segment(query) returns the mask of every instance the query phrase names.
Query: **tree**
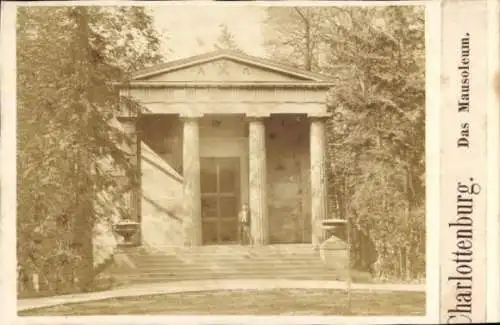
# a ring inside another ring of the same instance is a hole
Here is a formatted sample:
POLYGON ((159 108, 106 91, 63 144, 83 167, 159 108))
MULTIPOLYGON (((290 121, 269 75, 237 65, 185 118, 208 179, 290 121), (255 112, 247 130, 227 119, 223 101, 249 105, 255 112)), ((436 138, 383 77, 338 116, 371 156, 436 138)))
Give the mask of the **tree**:
POLYGON ((266 20, 264 38, 265 45, 272 57, 285 62, 294 66, 300 67, 309 71, 319 69, 319 60, 318 55, 321 49, 318 36, 321 31, 321 21, 324 14, 322 8, 300 7, 271 7, 267 9, 268 15, 266 20))
MULTIPOLYGON (((58 291, 74 287, 77 278, 80 290, 91 290, 93 281, 92 234, 96 221, 105 221, 120 205, 124 193, 138 183, 128 153, 122 149, 132 141, 112 123, 114 114, 119 108, 119 96, 109 82, 124 80, 130 71, 159 62, 159 38, 152 26, 152 19, 144 9, 139 7, 27 7, 19 8, 17 29, 18 105, 19 140, 18 148, 18 261, 25 273, 36 272, 49 290, 58 291), (98 162, 108 159, 114 168, 126 175, 128 180, 124 185, 98 162)), ((121 211, 122 218, 127 215, 127 211, 121 211)))
MULTIPOLYGON (((425 169, 424 149, 425 131, 424 34, 422 12, 412 7, 390 7, 384 8, 371 8, 343 10, 342 15, 331 21, 331 33, 335 32, 338 38, 326 40, 332 49, 330 59, 332 64, 350 66, 349 70, 340 74, 342 82, 333 91, 335 100, 332 107, 343 119, 341 123, 345 128, 341 134, 333 130, 330 143, 336 145, 337 153, 341 147, 354 153, 354 170, 345 169, 343 177, 352 178, 353 185, 350 193, 344 193, 344 202, 351 202, 349 209, 351 214, 357 216, 353 221, 360 230, 369 235, 378 253, 378 276, 396 276, 402 278, 422 276, 424 263, 424 232, 425 216, 424 209, 425 187, 423 177, 425 169)), ((340 165, 339 155, 335 155, 336 163, 340 165)))
POLYGON ((233 35, 225 24, 221 24, 220 26, 219 24, 220 32, 220 33, 217 39, 217 43, 213 46, 218 50, 228 50, 238 52, 242 52, 242 51, 235 40, 233 35))
POLYGON ((334 76, 338 84, 330 90, 329 108, 335 116, 328 122, 328 143, 331 169, 329 175, 330 207, 337 216, 349 219, 353 226, 353 255, 358 268, 376 268, 379 277, 421 277, 424 270, 425 215, 424 210, 425 186, 424 182, 425 162, 424 155, 425 119, 424 47, 423 11, 418 7, 393 7, 347 7, 299 8, 272 8, 268 13, 266 43, 272 56, 295 61, 295 65, 334 76), (373 248, 376 253, 377 260, 373 259, 373 248))

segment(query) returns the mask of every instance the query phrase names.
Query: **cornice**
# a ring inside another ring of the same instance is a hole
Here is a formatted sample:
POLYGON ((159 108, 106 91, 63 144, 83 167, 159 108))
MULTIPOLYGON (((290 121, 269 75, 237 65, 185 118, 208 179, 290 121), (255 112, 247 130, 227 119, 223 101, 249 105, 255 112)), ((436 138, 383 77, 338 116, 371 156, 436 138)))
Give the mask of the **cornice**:
POLYGON ((179 82, 157 81, 132 81, 127 83, 112 83, 113 86, 124 89, 157 88, 245 88, 249 89, 262 88, 284 88, 307 89, 328 89, 337 85, 331 82, 325 82, 321 81, 315 82, 299 82, 295 81, 291 82, 220 82, 216 81, 212 82, 179 82))
POLYGON ((226 59, 275 72, 279 74, 288 75, 299 79, 303 79, 311 81, 327 81, 332 79, 332 77, 291 66, 272 60, 260 57, 249 55, 244 53, 224 50, 215 51, 176 60, 168 62, 155 66, 137 71, 132 74, 132 79, 136 79, 148 78, 157 75, 209 62, 220 59, 226 59))

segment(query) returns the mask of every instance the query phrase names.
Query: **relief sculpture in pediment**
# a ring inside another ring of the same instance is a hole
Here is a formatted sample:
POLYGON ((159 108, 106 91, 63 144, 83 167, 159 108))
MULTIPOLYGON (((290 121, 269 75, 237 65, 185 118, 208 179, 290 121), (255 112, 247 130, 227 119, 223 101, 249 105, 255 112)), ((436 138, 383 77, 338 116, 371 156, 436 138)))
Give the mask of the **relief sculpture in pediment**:
POLYGON ((215 60, 177 69, 145 78, 146 80, 155 81, 215 81, 236 82, 275 81, 279 82, 286 81, 296 81, 300 79, 278 71, 273 71, 270 69, 251 65, 247 63, 237 62, 233 60, 223 58, 215 60))

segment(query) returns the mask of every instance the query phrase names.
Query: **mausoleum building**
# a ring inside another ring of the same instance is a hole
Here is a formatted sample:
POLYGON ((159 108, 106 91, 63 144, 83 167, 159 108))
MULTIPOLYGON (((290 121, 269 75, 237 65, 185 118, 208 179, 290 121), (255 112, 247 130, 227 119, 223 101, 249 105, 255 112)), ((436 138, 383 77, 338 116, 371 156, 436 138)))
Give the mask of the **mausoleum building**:
POLYGON ((135 135, 138 145, 134 147, 141 185, 132 195, 132 213, 141 226, 136 240, 150 247, 166 245, 181 245, 238 244, 238 212, 243 202, 249 205, 251 218, 250 233, 255 245, 287 243, 317 243, 322 240, 321 220, 328 218, 327 199, 325 122, 329 116, 325 102, 328 89, 333 86, 331 79, 322 75, 290 67, 276 62, 239 53, 218 51, 171 62, 136 72, 127 84, 120 85, 120 94, 136 101, 142 108, 137 114, 125 108, 118 118, 127 131, 135 135))

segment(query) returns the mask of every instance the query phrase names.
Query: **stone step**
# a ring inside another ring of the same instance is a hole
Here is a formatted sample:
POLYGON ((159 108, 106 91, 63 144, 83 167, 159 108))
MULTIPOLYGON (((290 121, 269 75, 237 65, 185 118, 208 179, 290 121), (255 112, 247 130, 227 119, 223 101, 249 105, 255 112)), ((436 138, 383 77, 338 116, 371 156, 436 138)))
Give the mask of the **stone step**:
POLYGON ((281 261, 291 264, 301 264, 321 262, 321 257, 317 256, 227 256, 205 255, 164 256, 150 257, 152 256, 132 256, 128 255, 129 258, 137 263, 150 265, 151 264, 158 264, 181 263, 191 261, 198 261, 203 262, 218 261, 222 263, 226 262, 230 263, 234 262, 239 263, 272 263, 281 261))
MULTIPOLYGON (((138 268, 152 268, 176 266, 205 265, 209 265, 216 264, 221 266, 228 265, 239 265, 243 266, 247 265, 253 267, 273 267, 277 266, 296 267, 325 267, 324 263, 320 258, 310 259, 300 259, 294 260, 277 258, 273 259, 233 259, 205 258, 195 258, 188 256, 183 258, 179 258, 150 260, 137 259, 129 257, 129 260, 138 268)), ((338 262, 348 261, 345 258, 336 258, 338 262)))
MULTIPOLYGON (((263 267, 281 267, 281 266, 289 268, 298 267, 326 267, 325 263, 320 258, 308 259, 297 259, 271 258, 267 259, 263 258, 247 259, 239 259, 233 258, 229 259, 215 258, 196 258, 189 256, 184 258, 172 259, 163 259, 149 260, 130 258, 131 260, 137 268, 158 268, 174 266, 205 265, 211 265, 216 264, 222 267, 226 265, 235 266, 247 266, 256 268, 263 267)), ((334 260, 334 265, 339 264, 347 263, 347 258, 339 257, 334 260)))
MULTIPOLYGON (((151 273, 147 272, 137 273, 130 273, 114 274, 114 276, 119 282, 124 283, 135 282, 139 281, 143 283, 148 282, 192 280, 202 280, 235 278, 272 278, 312 280, 323 279, 345 281, 348 275, 347 270, 283 270, 279 271, 273 270, 263 270, 233 271, 235 270, 213 271, 188 270, 184 271, 160 272, 151 273)), ((352 271, 351 276, 354 282, 369 282, 371 278, 369 274, 357 271, 352 271)))
POLYGON ((272 251, 178 251, 174 252, 170 251, 163 252, 152 253, 144 252, 126 252, 127 255, 134 256, 148 256, 152 257, 171 256, 182 255, 205 256, 304 256, 319 257, 320 254, 317 252, 302 252, 272 251))
POLYGON ((335 268, 329 268, 319 264, 315 265, 265 265, 267 266, 259 265, 255 265, 235 264, 229 265, 207 264, 203 265, 197 264, 199 265, 183 265, 153 266, 146 266, 148 267, 141 266, 131 270, 125 270, 122 272, 115 272, 118 273, 146 273, 177 272, 175 273, 193 271, 199 272, 208 271, 229 270, 234 271, 257 272, 261 271, 284 272, 309 272, 320 271, 322 272, 335 271, 335 268))
POLYGON ((120 274, 120 276, 150 276, 154 277, 164 275, 171 275, 169 274, 182 275, 195 274, 199 275, 210 274, 233 274, 237 275, 246 274, 285 274, 294 275, 292 274, 300 275, 302 274, 306 276, 313 274, 334 274, 336 270, 320 269, 311 270, 303 269, 234 269, 202 269, 200 268, 196 269, 192 269, 174 270, 175 269, 167 270, 145 270, 141 272, 129 272, 120 274))
MULTIPOLYGON (((238 271, 232 270, 196 270, 187 270, 167 272, 153 272, 155 273, 146 272, 113 274, 118 283, 131 283, 164 282, 191 280, 237 279, 290 279, 313 280, 333 280, 344 281, 348 278, 347 270, 329 270, 321 269, 298 270, 294 269, 282 270, 262 270, 264 269, 254 270, 238 271)), ((370 275, 362 272, 353 271, 351 275, 353 282, 368 282, 370 279, 370 275)))
POLYGON ((217 275, 209 277, 204 278, 198 277, 183 277, 161 278, 153 278, 143 277, 128 279, 118 279, 118 286, 123 285, 134 285, 152 283, 166 283, 170 282, 191 281, 215 280, 236 279, 273 279, 280 280, 278 279, 295 280, 313 280, 336 281, 346 281, 346 279, 335 277, 324 276, 306 277, 308 278, 300 277, 295 277, 275 275, 276 276, 261 275, 247 276, 243 277, 239 276, 230 276, 226 275, 216 276, 217 275))
MULTIPOLYGON (((150 281, 158 282, 163 281, 199 280, 226 279, 280 279, 278 278, 287 279, 293 279, 312 280, 321 279, 342 280, 342 275, 338 274, 325 273, 303 274, 299 273, 293 274, 280 273, 276 272, 272 273, 268 272, 250 273, 228 273, 230 272, 222 273, 212 273, 206 274, 196 273, 173 274, 145 274, 141 276, 135 276, 131 275, 123 276, 114 276, 118 283, 127 283, 140 281, 142 283, 150 281)), ((344 275, 344 279, 348 278, 344 275)))
POLYGON ((139 275, 128 274, 120 276, 116 276, 119 282, 125 283, 136 282, 156 282, 167 281, 198 280, 223 279, 251 278, 284 279, 296 279, 309 280, 318 279, 343 280, 339 274, 322 272, 316 273, 294 273, 272 272, 213 272, 209 273, 191 272, 184 272, 182 273, 146 273, 139 275))
POLYGON ((293 244, 291 245, 274 245, 253 247, 234 245, 230 246, 164 247, 155 252, 147 252, 144 247, 126 248, 125 254, 135 267, 115 267, 110 270, 119 283, 142 283, 167 281, 220 279, 257 278, 277 279, 281 278, 310 280, 314 279, 337 280, 346 280, 345 266, 347 261, 345 251, 333 252, 333 264, 326 265, 322 259, 319 252, 312 249, 311 244, 293 244))
POLYGON ((132 254, 135 252, 142 254, 146 253, 154 255, 154 254, 177 253, 195 253, 200 252, 207 253, 220 253, 227 252, 228 254, 251 253, 283 253, 287 254, 302 253, 311 253, 318 254, 312 248, 311 244, 283 244, 279 245, 255 246, 229 245, 217 245, 195 246, 190 247, 174 246, 170 246, 156 247, 156 252, 149 252, 143 247, 135 247, 125 248, 125 253, 132 254))
MULTIPOLYGON (((320 258, 320 254, 317 252, 289 252, 259 251, 260 252, 252 251, 251 252, 245 251, 212 252, 212 251, 205 252, 201 251, 186 251, 170 252, 166 251, 166 252, 151 253, 133 252, 126 252, 128 256, 147 259, 153 259, 177 256, 190 256, 228 258, 246 257, 255 258, 263 258, 278 257, 294 259, 301 258, 320 258)), ((345 252, 345 250, 330 250, 333 252, 345 252)))
MULTIPOLYGON (((193 260, 189 261, 149 262, 143 262, 132 260, 136 268, 143 271, 149 270, 186 269, 192 268, 199 269, 209 268, 213 266, 217 266, 220 268, 256 269, 254 270, 263 269, 315 269, 320 268, 328 269, 331 267, 324 264, 321 260, 301 261, 297 261, 293 262, 284 260, 274 260, 264 261, 260 260, 240 261, 234 260, 228 261, 224 261, 217 259, 211 260, 193 260)), ((337 264, 341 265, 348 261, 339 260, 337 264)))
POLYGON ((341 281, 346 281, 346 278, 342 278, 337 276, 320 275, 316 275, 312 277, 295 276, 279 275, 255 274, 253 275, 240 276, 236 275, 212 275, 209 277, 189 276, 161 277, 156 278, 146 277, 124 278, 119 278, 118 283, 123 285, 128 284, 158 283, 185 281, 219 280, 228 279, 276 279, 299 280, 318 280, 341 281))
MULTIPOLYGON (((241 263, 224 264, 216 263, 195 263, 189 264, 179 264, 157 265, 134 265, 136 266, 135 270, 142 271, 151 271, 174 270, 185 270, 194 269, 199 270, 215 268, 224 269, 246 269, 250 270, 269 269, 275 270, 302 269, 308 270, 309 269, 331 269, 323 264, 319 264, 296 265, 281 263, 272 264, 264 265, 261 264, 257 265, 253 265, 241 263)), ((130 270, 126 270, 126 272, 130 272, 130 270)))
MULTIPOLYGON (((288 246, 288 251, 278 253, 266 247, 259 247, 260 252, 248 251, 251 247, 226 247, 224 253, 220 248, 218 251, 204 252, 194 252, 183 247, 176 247, 177 253, 166 252, 146 253, 138 251, 127 253, 127 256, 137 268, 144 270, 149 269, 198 267, 206 265, 218 265, 222 268, 226 266, 258 268, 267 267, 275 268, 279 266, 288 268, 315 267, 326 267, 318 252, 311 251, 308 246, 308 252, 297 252, 292 250, 293 247, 288 246)), ((340 262, 347 261, 345 254, 339 250, 335 257, 340 262)), ((210 250, 215 247, 209 246, 210 250)))

